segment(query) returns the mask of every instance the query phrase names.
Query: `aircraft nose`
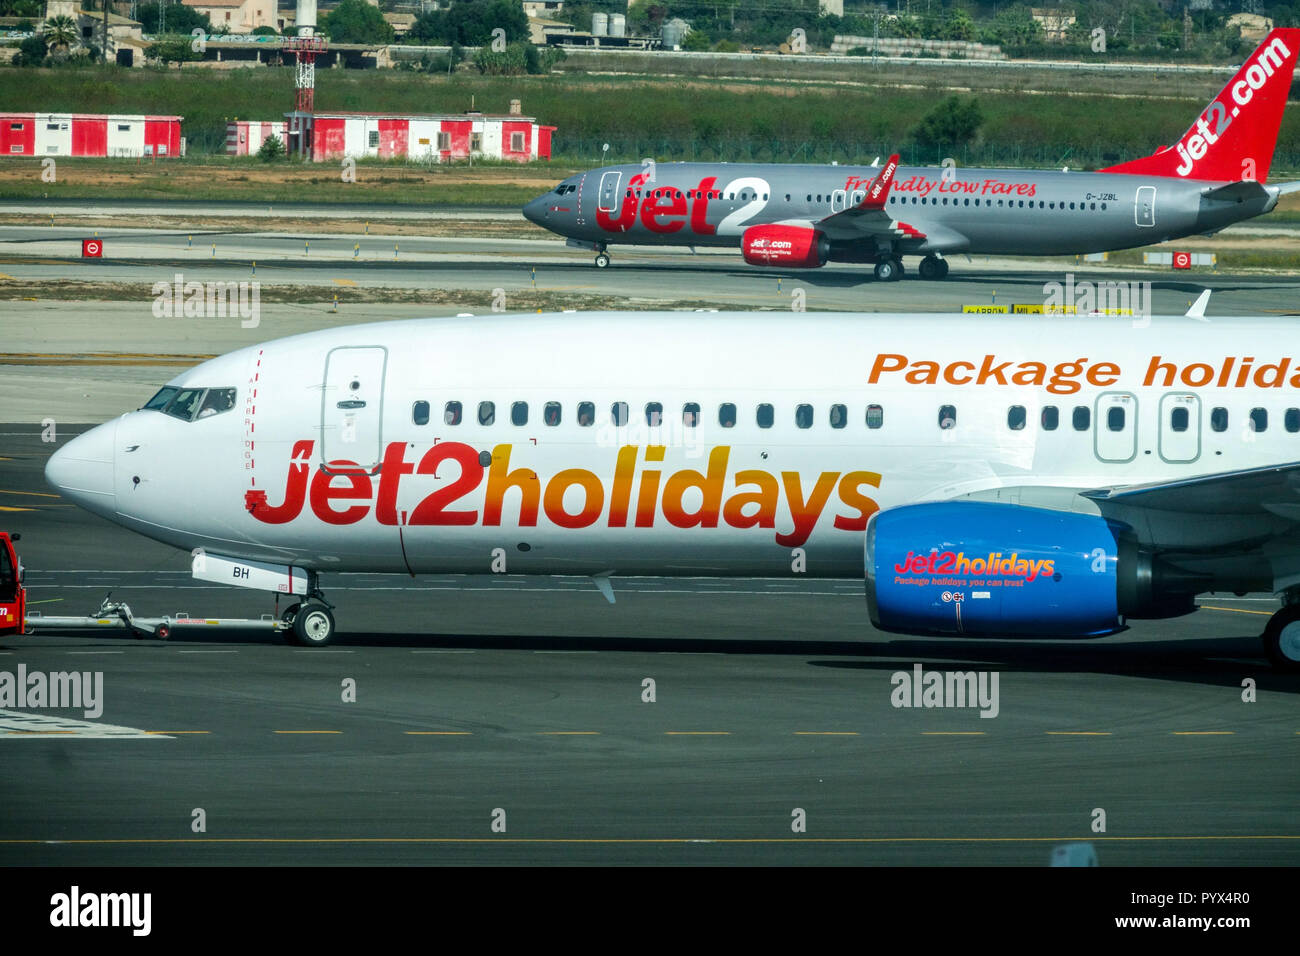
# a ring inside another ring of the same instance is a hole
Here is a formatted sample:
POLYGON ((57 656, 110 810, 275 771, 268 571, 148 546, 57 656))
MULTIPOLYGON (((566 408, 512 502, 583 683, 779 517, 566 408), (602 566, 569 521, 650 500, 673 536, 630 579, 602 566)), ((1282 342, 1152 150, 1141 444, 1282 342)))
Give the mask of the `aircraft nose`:
POLYGON ((543 225, 549 211, 548 204, 548 195, 544 194, 527 203, 523 208, 523 214, 525 218, 534 223, 539 225, 543 225))
POLYGON ((95 427, 73 439, 53 454, 46 465, 45 476, 47 483, 72 502, 96 514, 109 517, 116 512, 114 461, 116 440, 117 422, 113 421, 95 427))

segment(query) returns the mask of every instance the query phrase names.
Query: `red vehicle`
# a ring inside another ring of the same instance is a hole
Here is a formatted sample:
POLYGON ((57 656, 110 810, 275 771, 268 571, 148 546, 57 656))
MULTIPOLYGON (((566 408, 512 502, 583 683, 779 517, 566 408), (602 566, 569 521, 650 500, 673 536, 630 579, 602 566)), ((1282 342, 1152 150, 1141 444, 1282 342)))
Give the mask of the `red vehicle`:
POLYGON ((25 633, 25 589, 22 584, 23 572, 12 542, 19 540, 19 535, 0 532, 0 635, 25 633))

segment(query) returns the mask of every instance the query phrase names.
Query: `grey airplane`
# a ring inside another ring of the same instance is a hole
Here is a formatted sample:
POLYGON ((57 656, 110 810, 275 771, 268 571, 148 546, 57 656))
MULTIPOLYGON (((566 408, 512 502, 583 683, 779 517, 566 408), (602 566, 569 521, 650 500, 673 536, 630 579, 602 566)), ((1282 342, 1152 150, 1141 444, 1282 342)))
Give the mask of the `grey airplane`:
POLYGON ((1266 184, 1300 43, 1300 28, 1273 30, 1178 141, 1148 156, 1095 172, 941 167, 900 167, 895 155, 882 166, 700 163, 653 163, 608 166, 574 175, 523 207, 525 218, 568 239, 569 245, 596 251, 595 265, 607 268, 612 244, 739 247, 747 263, 784 269, 820 267, 828 262, 874 263, 878 280, 895 280, 904 276, 903 255, 922 256, 916 272, 924 279, 942 279, 948 271, 947 255, 1072 255, 1131 248, 1197 234, 1211 234, 1227 226, 1272 211, 1281 195, 1300 188, 1300 183, 1266 184))

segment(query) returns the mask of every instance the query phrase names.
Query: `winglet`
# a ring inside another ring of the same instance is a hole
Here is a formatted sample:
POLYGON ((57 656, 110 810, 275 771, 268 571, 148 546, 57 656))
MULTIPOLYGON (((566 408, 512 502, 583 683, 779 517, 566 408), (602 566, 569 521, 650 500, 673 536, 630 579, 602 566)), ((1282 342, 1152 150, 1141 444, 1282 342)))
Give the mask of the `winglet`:
POLYGON ((1212 290, 1204 289, 1185 314, 1185 315, 1205 322, 1205 311, 1211 295, 1212 290))
POLYGON ((899 164, 900 154, 892 154, 882 170, 869 185, 863 200, 858 207, 867 210, 878 210, 884 208, 894 176, 899 164))

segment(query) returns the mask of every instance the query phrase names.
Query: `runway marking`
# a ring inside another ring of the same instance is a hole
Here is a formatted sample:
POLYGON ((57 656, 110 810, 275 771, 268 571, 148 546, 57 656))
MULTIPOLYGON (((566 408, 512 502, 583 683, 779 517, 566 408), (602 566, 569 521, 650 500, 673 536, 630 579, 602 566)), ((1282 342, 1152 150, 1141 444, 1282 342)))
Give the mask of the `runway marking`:
POLYGON ((331 281, 341 286, 357 286, 358 284, 356 280, 345 278, 335 278, 331 281))
MULTIPOLYGON (((22 491, 6 489, 0 489, 0 494, 6 494, 52 498, 60 498, 61 496, 57 494, 47 493, 41 493, 26 491, 22 491)), ((13 460, 11 459, 1 459, 4 460, 13 460)))
POLYGON ((598 838, 440 837, 238 838, 197 837, 193 838, 0 839, 0 845, 121 845, 254 844, 310 845, 341 844, 550 844, 563 845, 592 844, 680 844, 703 843, 734 844, 884 844, 1003 843, 1112 842, 1300 841, 1300 834, 1232 835, 1098 836, 1073 834, 1043 837, 852 837, 830 838, 807 837, 671 838, 598 838))
POLYGON ((422 650, 412 650, 411 654, 473 654, 477 651, 469 649, 426 649, 422 650))
POLYGON ((0 506, 0 512, 29 512, 37 510, 33 508, 10 506, 0 506))
POLYGON ((953 736, 970 736, 985 735, 985 732, 978 732, 969 731, 965 732, 922 732, 922 735, 953 736))
POLYGON ((688 731, 666 731, 664 735, 699 736, 709 736, 730 735, 730 732, 710 732, 688 731))
POLYGON ((472 735, 471 732, 437 731, 406 731, 406 735, 426 735, 449 736, 465 736, 472 735))
POLYGON ((146 734, 163 735, 207 735, 213 733, 210 731, 159 731, 151 730, 145 732, 146 734))
POLYGON ((237 654, 239 650, 227 650, 223 649, 217 650, 197 650, 184 649, 176 651, 180 654, 237 654))
POLYGON ((70 651, 64 652, 70 656, 91 656, 114 655, 124 654, 125 651, 118 650, 93 650, 91 651, 70 651))
POLYGON ((860 735, 859 732, 819 732, 797 731, 793 735, 814 735, 837 736, 856 736, 860 735))
POLYGON ((600 735, 602 732, 588 731, 550 731, 546 732, 538 732, 538 735, 568 736, 591 735, 600 735))
POLYGON ((1246 609, 1204 605, 1197 606, 1202 609, 1257 615, 1271 616, 1273 612, 1267 611, 1259 611, 1246 609))
POLYGON ((112 739, 129 738, 170 739, 167 735, 159 734, 152 735, 145 731, 135 728, 47 714, 39 714, 26 711, 0 710, 0 736, 21 738, 25 737, 64 736, 82 739, 112 739))
POLYGON ((272 733, 287 735, 341 735, 342 731, 330 730, 277 730, 272 733))
POLYGON ((1077 732, 1055 731, 1047 731, 1046 735, 1077 736, 1107 736, 1112 735, 1112 732, 1077 732))
POLYGON ((1170 732, 1174 735, 1197 736, 1230 735, 1234 735, 1236 732, 1226 731, 1192 731, 1188 732, 1170 732))

